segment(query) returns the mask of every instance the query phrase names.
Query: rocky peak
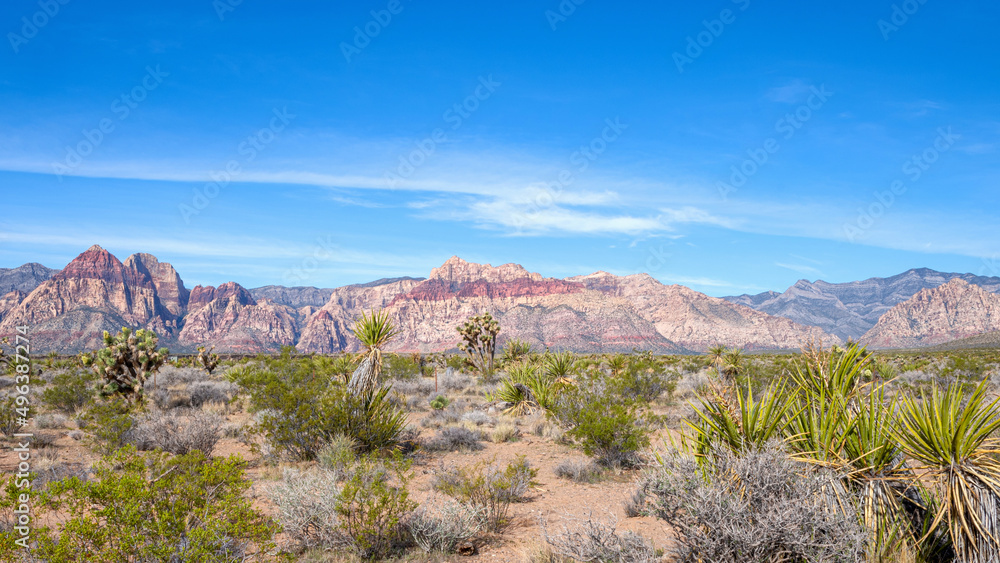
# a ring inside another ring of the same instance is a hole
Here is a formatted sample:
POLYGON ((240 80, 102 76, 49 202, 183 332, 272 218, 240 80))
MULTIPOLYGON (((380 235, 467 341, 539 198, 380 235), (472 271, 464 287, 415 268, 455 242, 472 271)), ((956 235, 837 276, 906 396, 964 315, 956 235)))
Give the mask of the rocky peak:
POLYGON ((960 278, 956 278, 938 287, 922 289, 906 301, 897 304, 886 312, 874 327, 864 335, 861 341, 874 347, 889 348, 933 345, 993 331, 1000 330, 1000 296, 989 292, 960 278))
POLYGON ((144 272, 150 279, 155 287, 161 303, 175 316, 182 316, 188 304, 190 292, 184 285, 183 281, 171 264, 159 261, 155 256, 147 253, 137 253, 129 256, 124 263, 125 268, 131 268, 139 272, 144 272))
POLYGON ((468 283, 478 281, 484 281, 490 283, 504 283, 526 278, 536 282, 543 279, 540 274, 528 271, 518 264, 510 263, 495 267, 489 264, 479 264, 468 262, 454 255, 446 261, 439 267, 432 269, 428 280, 440 280, 452 283, 468 283))
POLYGON ((216 300, 224 300, 235 299, 236 302, 242 305, 256 305, 257 303, 249 291, 244 288, 236 282, 227 282, 217 287, 196 285, 190 292, 188 303, 188 308, 192 311, 200 308, 216 300))
POLYGON ((152 280, 147 273, 132 268, 128 268, 112 254, 98 245, 94 245, 79 255, 62 270, 53 276, 53 280, 80 279, 87 279, 100 280, 112 284, 138 285, 152 287, 152 280))

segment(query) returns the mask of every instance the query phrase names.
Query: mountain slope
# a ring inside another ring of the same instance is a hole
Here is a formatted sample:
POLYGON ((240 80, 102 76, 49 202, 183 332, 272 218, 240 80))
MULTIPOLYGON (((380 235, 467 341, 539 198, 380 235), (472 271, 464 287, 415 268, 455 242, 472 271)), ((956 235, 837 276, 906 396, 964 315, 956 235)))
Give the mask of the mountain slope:
POLYGON ((48 268, 38 263, 28 263, 16 268, 0 268, 0 295, 16 291, 26 294, 30 292, 43 282, 51 278, 58 270, 48 268))
POLYGON ((993 331, 1000 330, 1000 296, 960 279, 955 279, 934 289, 923 289, 907 301, 897 304, 885 314, 871 330, 862 337, 861 342, 875 348, 904 348, 936 345, 993 331))
POLYGON ((872 278, 861 281, 835 284, 822 281, 812 282, 802 279, 783 293, 767 292, 761 294, 725 297, 729 302, 740 303, 769 314, 784 317, 805 325, 816 326, 843 339, 858 339, 875 326, 881 316, 893 306, 909 299, 921 290, 935 288, 957 278, 979 286, 990 292, 1000 293, 1000 277, 988 277, 969 274, 947 273, 922 268, 913 269, 898 275, 886 278, 872 278))

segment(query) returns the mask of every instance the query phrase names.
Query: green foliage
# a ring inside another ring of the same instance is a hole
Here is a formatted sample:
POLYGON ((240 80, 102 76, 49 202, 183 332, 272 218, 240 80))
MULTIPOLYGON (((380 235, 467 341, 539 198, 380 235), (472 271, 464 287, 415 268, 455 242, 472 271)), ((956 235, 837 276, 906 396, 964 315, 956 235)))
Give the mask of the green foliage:
POLYGON ((136 427, 136 421, 132 414, 133 406, 124 397, 114 396, 93 402, 81 418, 90 434, 89 439, 91 447, 97 452, 103 455, 109 455, 127 445, 130 432, 136 427))
POLYGON ((503 365, 511 364, 526 359, 531 355, 532 351, 530 343, 519 339, 511 339, 506 342, 503 348, 503 352, 501 361, 503 365))
POLYGON ((674 371, 664 371, 660 363, 652 359, 636 359, 627 363, 617 374, 607 381, 611 392, 647 404, 654 402, 665 394, 669 397, 674 392, 679 375, 674 371))
POLYGON ((399 333, 388 313, 383 310, 377 310, 368 314, 363 312, 360 318, 355 321, 354 333, 366 350, 360 363, 353 373, 348 383, 348 388, 353 394, 360 395, 372 392, 378 386, 382 368, 382 348, 390 340, 399 333))
POLYGON ((513 405, 504 412, 516 416, 520 416, 538 409, 550 410, 554 407, 559 385, 555 379, 542 372, 533 364, 522 362, 508 366, 507 375, 502 379, 494 392, 486 397, 491 401, 503 401, 513 405))
POLYGON ((694 434, 699 454, 706 454, 714 448, 722 446, 731 451, 741 453, 753 448, 761 448, 771 441, 782 438, 788 423, 789 412, 793 409, 795 397, 784 393, 784 389, 780 387, 770 389, 760 398, 755 399, 751 387, 744 389, 738 386, 735 390, 735 408, 720 394, 701 400, 701 408, 694 407, 699 420, 688 423, 694 434))
POLYGON ((485 516, 486 528, 492 532, 502 532, 509 523, 508 513, 511 503, 522 501, 538 470, 531 468, 525 456, 521 455, 502 469, 494 460, 484 461, 463 468, 451 468, 439 474, 434 485, 437 490, 471 506, 485 516))
POLYGON ((953 384, 941 391, 935 384, 930 394, 922 393, 919 399, 907 396, 902 399, 895 435, 906 455, 928 468, 946 494, 934 521, 946 520, 958 558, 963 561, 991 561, 1000 559, 1000 444, 996 434, 1000 426, 1000 398, 986 402, 987 381, 983 381, 969 394, 963 384, 953 384))
POLYGON ((355 461, 356 457, 355 453, 356 445, 353 439, 343 434, 337 434, 330 439, 329 443, 322 448, 317 457, 318 464, 326 470, 341 474, 355 461))
POLYGON ((458 346, 460 350, 466 353, 471 364, 485 377, 491 377, 494 371, 494 361, 497 336, 500 331, 499 322, 495 320, 488 311, 480 315, 474 316, 462 325, 456 328, 462 339, 458 346))
POLYGON ((244 475, 244 462, 237 457, 210 459, 198 451, 170 458, 161 455, 144 458, 129 446, 107 457, 95 466, 95 479, 84 482, 76 477, 51 483, 42 495, 37 510, 60 515, 64 523, 58 531, 45 527, 38 529, 36 555, 52 563, 86 561, 190 561, 195 562, 264 561, 273 546, 272 539, 277 530, 275 523, 255 508, 245 494, 252 484, 244 475))
POLYGON ((431 400, 430 403, 431 408, 435 410, 442 410, 448 406, 451 402, 443 395, 439 395, 431 400))
POLYGON ((55 375, 50 385, 42 392, 42 402, 50 409, 72 414, 86 406, 95 396, 94 387, 96 380, 93 374, 83 370, 71 369, 55 375))
POLYGON ((640 414, 640 405, 632 398, 611 391, 611 387, 603 378, 584 378, 574 386, 567 386, 554 406, 553 413, 559 421, 569 428, 567 434, 581 444, 586 454, 597 458, 600 463, 613 467, 630 466, 640 462, 639 452, 649 444, 649 428, 646 420, 640 414))
POLYGON ((169 351, 165 348, 157 349, 158 339, 154 331, 143 329, 134 331, 124 326, 117 335, 112 336, 108 331, 104 331, 103 336, 104 347, 92 353, 81 356, 81 360, 84 365, 93 369, 104 383, 100 393, 104 396, 120 395, 131 401, 141 402, 143 397, 143 387, 148 377, 155 374, 165 361, 169 351))
POLYGON ((350 540, 352 549, 362 557, 374 560, 383 558, 391 553, 401 542, 405 530, 401 523, 403 518, 417 507, 416 503, 410 500, 407 485, 411 477, 410 470, 412 462, 397 455, 389 460, 378 460, 372 457, 361 458, 353 469, 350 477, 343 485, 334 510, 339 515, 342 531, 350 540))
POLYGON ((546 354, 543 359, 543 367, 545 375, 551 380, 556 380, 569 377, 574 373, 575 356, 569 352, 561 352, 563 353, 546 354))
POLYGON ((405 412, 391 400, 389 387, 374 388, 357 394, 351 393, 331 374, 317 369, 315 357, 293 358, 284 354, 278 358, 265 361, 263 366, 232 370, 228 376, 249 394, 250 411, 257 414, 257 422, 252 431, 264 437, 276 451, 294 459, 312 460, 336 434, 344 434, 355 442, 359 453, 388 449, 396 446, 407 421, 405 412))

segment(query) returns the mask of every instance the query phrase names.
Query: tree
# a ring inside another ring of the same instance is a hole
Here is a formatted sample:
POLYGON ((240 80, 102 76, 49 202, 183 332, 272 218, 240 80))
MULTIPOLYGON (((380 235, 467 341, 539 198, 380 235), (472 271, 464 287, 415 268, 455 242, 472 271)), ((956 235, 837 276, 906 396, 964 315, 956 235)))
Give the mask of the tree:
POLYGON ((466 323, 456 328, 463 340, 458 347, 467 354, 471 363, 485 376, 493 375, 494 369, 494 361, 497 336, 500 331, 499 322, 493 318, 491 313, 487 312, 480 315, 471 317, 466 323))
POLYGON ((717 344, 708 349, 707 354, 710 364, 716 367, 717 372, 721 373, 721 365, 723 358, 726 353, 726 348, 720 344, 717 344))
POLYGON ((212 353, 214 346, 206 351, 204 346, 197 347, 198 353, 197 358, 199 362, 211 377, 213 370, 217 367, 219 360, 219 355, 212 353))
POLYGON ((142 329, 134 331, 124 326, 119 333, 113 336, 106 330, 103 334, 104 347, 90 354, 85 354, 81 358, 84 365, 92 368, 104 382, 101 392, 104 396, 120 395, 132 402, 141 402, 143 397, 143 386, 149 375, 153 375, 155 388, 155 374, 163 364, 169 352, 167 348, 157 348, 158 339, 154 331, 142 329))
POLYGON ((348 384, 348 389, 356 395, 362 395, 376 388, 382 367, 382 349, 386 343, 399 333, 389 315, 383 309, 367 314, 363 312, 361 317, 355 321, 354 330, 355 335, 366 349, 359 365, 354 371, 348 384))

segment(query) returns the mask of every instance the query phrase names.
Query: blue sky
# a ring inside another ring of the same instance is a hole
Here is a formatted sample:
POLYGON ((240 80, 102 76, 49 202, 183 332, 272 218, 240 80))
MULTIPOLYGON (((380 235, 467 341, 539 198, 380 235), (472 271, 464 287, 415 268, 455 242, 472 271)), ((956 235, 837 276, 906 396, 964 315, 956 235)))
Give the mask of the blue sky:
POLYGON ((0 174, 5 212, 0 217, 0 267, 34 261, 58 268, 95 243, 121 257, 144 250, 174 264, 189 286, 234 280, 249 287, 267 284, 334 286, 399 275, 423 276, 451 255, 496 264, 515 261, 548 276, 562 277, 604 270, 619 274, 649 272, 665 283, 681 283, 715 296, 785 288, 801 278, 843 281, 896 274, 912 267, 1000 275, 999 45, 994 30, 1000 6, 992 2, 806 2, 745 0, 704 2, 435 2, 383 0, 346 3, 213 0, 128 3, 70 0, 8 0, 0 10, 5 42, 0 49, 0 174))

